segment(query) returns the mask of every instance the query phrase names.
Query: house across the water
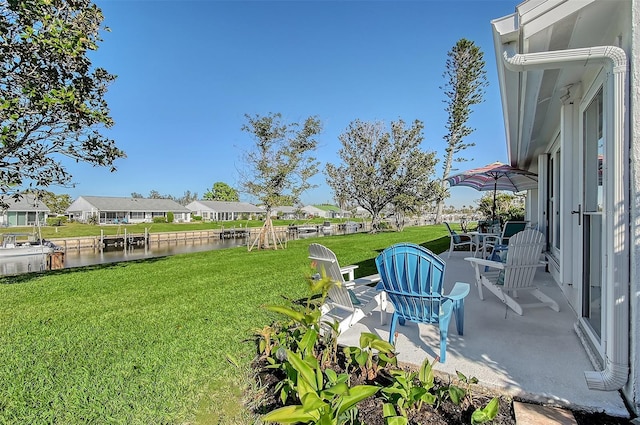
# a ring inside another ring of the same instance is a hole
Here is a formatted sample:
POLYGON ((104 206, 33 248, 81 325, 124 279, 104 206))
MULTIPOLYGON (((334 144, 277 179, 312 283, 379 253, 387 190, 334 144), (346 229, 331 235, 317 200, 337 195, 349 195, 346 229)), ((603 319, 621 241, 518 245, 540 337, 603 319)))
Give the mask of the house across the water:
POLYGON ((93 196, 80 196, 66 209, 69 219, 85 223, 93 221, 100 224, 138 223, 153 222, 154 218, 159 217, 167 218, 171 212, 175 222, 189 222, 191 218, 191 213, 189 209, 170 199, 109 197, 93 196))
POLYGON ((0 226, 5 227, 30 226, 39 224, 44 225, 51 210, 41 201, 37 200, 35 196, 30 194, 26 194, 17 200, 12 197, 6 197, 2 198, 3 202, 9 206, 0 211, 0 226))
POLYGON ((200 200, 189 203, 186 208, 190 210, 192 215, 201 217, 205 221, 220 221, 243 220, 248 220, 259 219, 266 212, 261 208, 249 203, 244 202, 216 201, 200 200))

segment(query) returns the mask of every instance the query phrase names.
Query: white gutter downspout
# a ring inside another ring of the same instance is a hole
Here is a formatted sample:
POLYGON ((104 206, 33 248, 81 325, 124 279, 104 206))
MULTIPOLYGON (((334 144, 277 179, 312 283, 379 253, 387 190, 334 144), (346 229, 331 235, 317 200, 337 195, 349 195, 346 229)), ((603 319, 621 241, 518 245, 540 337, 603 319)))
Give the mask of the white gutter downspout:
MULTIPOLYGON (((621 389, 627 382, 629 373, 629 333, 628 262, 626 233, 625 229, 628 199, 625 193, 624 179, 617 177, 608 188, 612 188, 613 207, 605 231, 610 235, 614 254, 607 261, 607 271, 606 299, 611 307, 607 309, 604 371, 585 371, 585 377, 589 388, 594 390, 613 391, 621 389)), ((612 89, 613 93, 612 128, 608 134, 612 136, 614 153, 610 168, 624 173, 628 168, 628 164, 625 160, 628 147, 628 139, 625 118, 627 107, 627 93, 626 88, 628 75, 626 54, 621 48, 614 46, 603 46, 524 54, 518 54, 512 43, 504 45, 503 61, 506 68, 512 71, 521 72, 532 70, 557 69, 567 65, 601 65, 612 75, 612 89)))

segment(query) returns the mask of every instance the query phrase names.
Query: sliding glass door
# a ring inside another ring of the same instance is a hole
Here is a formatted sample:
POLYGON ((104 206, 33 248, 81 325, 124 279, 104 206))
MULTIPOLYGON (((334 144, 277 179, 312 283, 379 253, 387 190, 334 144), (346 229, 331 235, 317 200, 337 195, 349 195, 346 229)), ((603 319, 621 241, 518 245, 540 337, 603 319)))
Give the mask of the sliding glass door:
POLYGON ((582 178, 583 198, 581 216, 583 232, 582 245, 583 272, 582 285, 583 289, 582 316, 592 329, 598 340, 602 337, 603 251, 602 247, 604 203, 603 182, 603 166, 606 160, 604 153, 603 122, 603 100, 602 89, 600 89, 583 112, 583 146, 582 153, 583 173, 582 178))

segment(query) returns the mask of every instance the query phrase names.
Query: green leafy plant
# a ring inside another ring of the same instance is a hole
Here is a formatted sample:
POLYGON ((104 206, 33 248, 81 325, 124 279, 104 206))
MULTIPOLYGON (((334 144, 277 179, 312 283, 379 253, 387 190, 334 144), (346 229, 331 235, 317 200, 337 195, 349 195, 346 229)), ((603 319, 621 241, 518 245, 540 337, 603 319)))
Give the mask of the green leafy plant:
POLYGON ((348 363, 355 367, 359 368, 366 379, 371 380, 375 379, 379 371, 389 365, 397 365, 397 359, 394 346, 388 342, 381 339, 379 336, 372 333, 363 332, 360 336, 359 343, 359 347, 345 347, 344 350, 348 363))
POLYGON ((436 401, 436 395, 430 391, 434 388, 434 376, 432 366, 426 358, 418 372, 411 372, 403 370, 391 370, 390 374, 393 380, 392 384, 382 389, 383 396, 391 403, 396 406, 403 417, 407 417, 407 409, 416 408, 421 408, 423 403, 433 405, 436 401))
MULTIPOLYGON (((476 409, 472 415, 472 423, 473 425, 485 423, 493 419, 497 416, 499 405, 499 399, 495 396, 485 407, 476 409)), ((476 384, 480 381, 475 377, 468 377, 459 371, 456 371, 458 378, 466 387, 465 391, 467 395, 469 404, 473 406, 473 398, 472 385, 476 384)))
POLYGON ((483 424, 492 420, 496 417, 499 409, 499 399, 495 396, 484 408, 476 409, 473 413, 471 419, 473 425, 483 424))
MULTIPOLYGON (((459 405, 466 403, 470 406, 473 405, 472 385, 477 384, 479 379, 473 377, 469 377, 458 371, 456 371, 459 380, 465 387, 452 384, 440 386, 437 391, 438 405, 448 397, 454 404, 459 405)), ((492 420, 497 416, 499 405, 499 399, 495 397, 483 408, 479 408, 474 411, 472 415, 472 425, 481 424, 492 420)))
POLYGON ((294 323, 287 327, 289 333, 292 338, 288 345, 297 351, 310 352, 314 352, 319 336, 319 319, 321 315, 320 311, 316 309, 307 310, 303 311, 299 311, 289 307, 272 305, 264 307, 270 311, 280 313, 290 318, 294 323))
POLYGON ((321 361, 324 366, 326 366, 337 363, 338 359, 338 350, 339 322, 335 321, 332 323, 325 323, 327 331, 321 334, 321 341, 325 349, 321 351, 321 361))
POLYGON ((291 306, 273 305, 267 305, 264 309, 281 314, 290 319, 289 323, 280 324, 279 328, 283 331, 276 345, 282 346, 295 351, 315 352, 319 342, 329 342, 332 349, 337 350, 337 326, 325 326, 324 336, 321 341, 321 325, 320 320, 322 313, 320 306, 324 304, 330 288, 335 283, 325 276, 318 278, 311 276, 306 279, 310 290, 310 294, 304 303, 300 304, 295 303, 291 306), (314 296, 319 293, 319 297, 314 296))
POLYGON ((279 381, 275 389, 280 395, 280 399, 283 404, 295 394, 297 379, 297 372, 289 362, 287 352, 291 351, 312 356, 316 355, 316 346, 319 340, 319 322, 320 312, 316 309, 307 309, 300 311, 290 307, 270 305, 265 307, 267 310, 283 314, 291 320, 283 324, 276 321, 272 326, 266 327, 257 333, 259 337, 259 351, 268 363, 266 369, 280 369, 285 377, 279 381))
POLYGON ((91 214, 87 219, 87 223, 91 225, 97 225, 99 222, 99 218, 97 214, 91 214))
POLYGON ((404 416, 398 415, 393 404, 391 403, 385 403, 383 406, 383 417, 386 425, 408 425, 408 419, 404 416))
POLYGON ((461 372, 456 370, 456 372, 458 379, 461 383, 465 384, 465 393, 469 398, 470 403, 472 404, 473 403, 473 399, 472 386, 473 385, 478 383, 478 379, 475 377, 468 377, 461 372))
POLYGON ((333 282, 324 276, 318 278, 310 277, 306 279, 311 293, 304 303, 294 303, 290 306, 272 305, 264 306, 267 310, 281 314, 288 318, 288 321, 278 321, 255 332, 258 339, 258 353, 268 362, 267 369, 280 369, 284 376, 275 387, 283 404, 294 395, 297 387, 297 372, 288 359, 287 351, 292 351, 305 357, 320 360, 323 367, 337 362, 337 325, 324 326, 322 333, 320 320, 322 312, 319 307, 324 301, 333 282), (316 293, 320 293, 320 297, 314 297, 316 293))
POLYGON ((262 419, 267 422, 311 424, 334 425, 353 423, 357 403, 375 394, 381 388, 373 385, 360 385, 349 387, 348 383, 349 375, 345 373, 339 374, 329 368, 323 372, 317 359, 310 356, 304 357, 287 349, 287 359, 297 375, 295 386, 301 404, 284 406, 263 415, 262 419))

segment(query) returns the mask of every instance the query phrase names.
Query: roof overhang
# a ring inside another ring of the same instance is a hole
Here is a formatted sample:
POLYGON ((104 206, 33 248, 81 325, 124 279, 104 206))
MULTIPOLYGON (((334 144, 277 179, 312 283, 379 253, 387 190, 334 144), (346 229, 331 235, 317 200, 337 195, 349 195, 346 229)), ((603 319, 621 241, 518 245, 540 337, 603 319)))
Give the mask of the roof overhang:
POLYGON ((559 129, 560 121, 560 109, 562 102, 585 78, 585 74, 598 72, 598 68, 579 64, 570 64, 554 69, 532 69, 520 72, 509 71, 504 60, 506 51, 510 49, 519 54, 559 51, 610 44, 612 37, 607 29, 611 20, 601 18, 617 16, 624 12, 624 1, 570 0, 529 0, 517 6, 515 13, 492 21, 494 45, 502 103, 509 161, 511 165, 527 169, 536 163, 538 154, 543 153, 559 129))

